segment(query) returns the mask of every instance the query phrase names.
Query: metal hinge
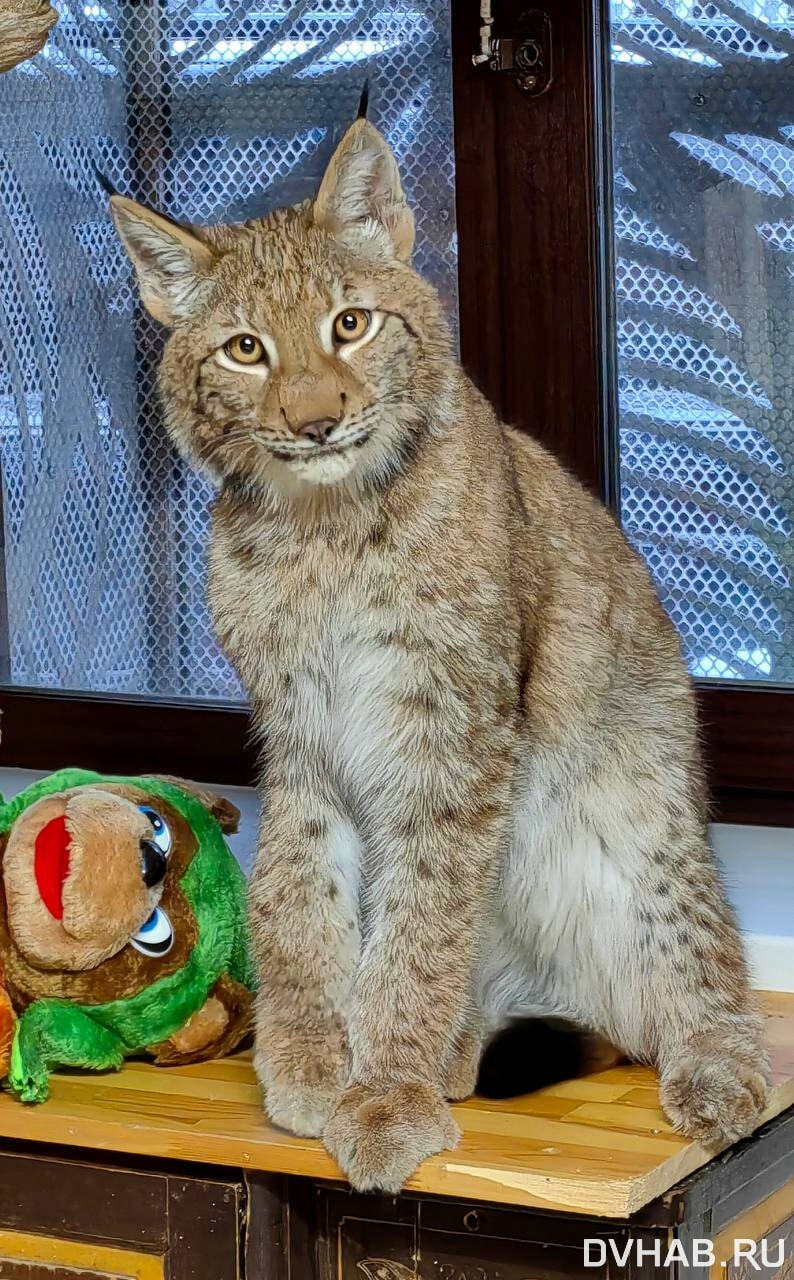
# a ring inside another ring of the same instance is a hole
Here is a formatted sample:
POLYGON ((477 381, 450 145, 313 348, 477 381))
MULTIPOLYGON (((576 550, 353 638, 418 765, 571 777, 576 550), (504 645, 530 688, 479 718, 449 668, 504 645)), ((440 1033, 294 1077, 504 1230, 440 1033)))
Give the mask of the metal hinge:
POLYGON ((547 14, 537 9, 526 10, 517 20, 514 31, 509 35, 493 36, 494 21, 491 0, 481 0, 480 49, 471 57, 474 65, 495 72, 507 72, 515 75, 515 83, 521 91, 534 96, 544 93, 550 86, 552 79, 552 41, 550 20, 547 14))

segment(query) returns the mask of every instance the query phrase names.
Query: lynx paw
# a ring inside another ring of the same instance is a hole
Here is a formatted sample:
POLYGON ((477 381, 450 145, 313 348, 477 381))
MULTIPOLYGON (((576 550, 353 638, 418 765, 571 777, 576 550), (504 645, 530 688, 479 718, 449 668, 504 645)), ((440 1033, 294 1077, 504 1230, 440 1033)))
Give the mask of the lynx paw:
POLYGON ((342 1092, 347 1072, 346 1046, 335 1044, 330 1035, 321 1048, 298 1041, 291 1043, 284 1035, 280 1041, 271 1028, 266 1025, 258 1027, 254 1049, 254 1068, 263 1090, 265 1111, 274 1124, 301 1137, 320 1137, 327 1120, 342 1092), (282 1049, 278 1055, 265 1050, 273 1048, 274 1042, 282 1049))
POLYGON ((361 1085, 352 1086, 345 1092, 334 1111, 323 1134, 325 1145, 357 1191, 380 1190, 394 1195, 425 1158, 445 1148, 452 1148, 457 1144, 459 1133, 448 1107, 437 1091, 422 1084, 402 1084, 381 1092, 361 1085))
POLYGON ((710 1148, 719 1148, 752 1132, 766 1103, 767 1085, 763 1052, 759 1048, 756 1054, 733 1057, 715 1052, 704 1054, 692 1049, 678 1059, 662 1073, 660 1091, 662 1106, 672 1124, 679 1130, 710 1148))
POLYGON ((300 1137, 320 1137, 338 1096, 338 1091, 294 1083, 286 1086, 271 1086, 266 1088, 264 1098, 266 1112, 273 1124, 300 1137))

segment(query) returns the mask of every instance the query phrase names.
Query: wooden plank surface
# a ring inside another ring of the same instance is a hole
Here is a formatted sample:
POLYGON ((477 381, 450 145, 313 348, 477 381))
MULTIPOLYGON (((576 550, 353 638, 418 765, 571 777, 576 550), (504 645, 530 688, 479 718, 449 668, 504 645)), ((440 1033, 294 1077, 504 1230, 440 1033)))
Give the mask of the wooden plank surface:
MULTIPOLYGON (((655 1075, 649 1068, 628 1065, 550 1087, 519 1099, 497 1102, 475 1098, 453 1108, 464 1135, 457 1149, 428 1159, 407 1186, 413 1191, 606 1216, 623 1216, 645 1205, 708 1161, 704 1149, 674 1133, 660 1110, 655 1075)), ((159 1068, 131 1061, 117 1074, 60 1074, 53 1079, 52 1098, 42 1106, 26 1106, 5 1095, 0 1098, 0 1137, 159 1157, 337 1180, 340 1171, 318 1142, 300 1139, 272 1127, 265 1119, 248 1054, 185 1068, 159 1068)), ((794 995, 765 995, 773 1084, 766 1120, 794 1104, 794 995)))

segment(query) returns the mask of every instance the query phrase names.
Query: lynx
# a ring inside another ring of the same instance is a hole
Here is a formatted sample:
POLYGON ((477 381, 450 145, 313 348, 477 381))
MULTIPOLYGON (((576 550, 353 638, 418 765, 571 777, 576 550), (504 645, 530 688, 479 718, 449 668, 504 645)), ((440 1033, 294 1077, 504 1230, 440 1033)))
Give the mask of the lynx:
POLYGON ((752 1130, 765 1100, 765 1058, 738 931, 707 841, 704 788, 693 697, 677 639, 643 565, 608 514, 541 446, 503 424, 461 370, 437 293, 410 266, 415 227, 392 153, 373 125, 361 117, 350 127, 331 160, 315 199, 242 225, 189 229, 116 195, 112 210, 149 312, 171 330, 160 371, 167 427, 179 451, 218 480, 209 554, 209 600, 220 641, 248 690, 263 753, 261 837, 249 897, 260 975, 255 1060, 270 1120, 298 1134, 321 1136, 355 1188, 396 1191, 424 1159, 458 1140, 448 1101, 470 1094, 485 1045, 511 1019, 535 1014, 562 1017, 659 1070, 662 1104, 674 1126, 714 1147, 752 1130))

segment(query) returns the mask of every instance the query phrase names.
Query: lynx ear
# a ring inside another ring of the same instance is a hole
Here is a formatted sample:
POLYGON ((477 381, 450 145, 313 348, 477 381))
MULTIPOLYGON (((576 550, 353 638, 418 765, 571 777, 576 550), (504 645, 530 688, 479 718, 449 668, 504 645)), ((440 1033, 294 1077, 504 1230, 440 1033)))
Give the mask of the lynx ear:
POLYGON ((392 242, 396 256, 405 261, 410 258, 414 240, 414 219, 403 192, 395 159, 388 145, 375 127, 365 119, 360 118, 346 131, 325 172, 314 206, 314 222, 336 235, 357 226, 363 226, 374 221, 386 230, 392 242))
POLYGON ((194 311, 209 287, 211 274, 216 258, 209 246, 188 230, 124 197, 112 195, 110 205, 116 228, 135 269, 143 304, 156 320, 170 327, 194 311))

